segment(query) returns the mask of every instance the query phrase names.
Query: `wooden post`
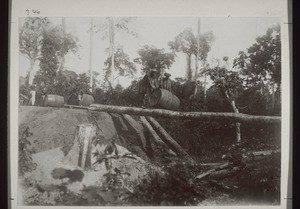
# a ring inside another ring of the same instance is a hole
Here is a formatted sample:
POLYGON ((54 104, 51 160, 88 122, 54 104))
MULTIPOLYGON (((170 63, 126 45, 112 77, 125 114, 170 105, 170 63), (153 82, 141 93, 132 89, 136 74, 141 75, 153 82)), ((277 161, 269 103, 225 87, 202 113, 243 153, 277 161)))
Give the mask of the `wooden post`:
POLYGON ((80 147, 79 154, 78 165, 82 167, 82 168, 86 168, 91 166, 91 146, 93 137, 96 135, 96 129, 94 125, 88 123, 86 124, 82 124, 78 125, 77 130, 77 135, 74 137, 78 140, 80 147))
POLYGON ((92 140, 93 138, 96 134, 96 128, 93 124, 87 123, 83 123, 85 124, 79 124, 76 129, 74 142, 72 146, 65 159, 65 163, 76 166, 79 166, 83 168, 89 168, 91 165, 91 150, 92 140))

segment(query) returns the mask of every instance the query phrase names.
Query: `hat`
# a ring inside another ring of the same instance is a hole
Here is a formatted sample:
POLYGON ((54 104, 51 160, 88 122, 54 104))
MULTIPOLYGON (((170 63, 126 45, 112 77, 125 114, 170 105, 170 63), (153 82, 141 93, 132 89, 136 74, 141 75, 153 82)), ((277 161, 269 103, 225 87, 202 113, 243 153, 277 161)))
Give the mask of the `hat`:
POLYGON ((164 73, 164 74, 166 77, 170 77, 172 75, 168 73, 164 73))

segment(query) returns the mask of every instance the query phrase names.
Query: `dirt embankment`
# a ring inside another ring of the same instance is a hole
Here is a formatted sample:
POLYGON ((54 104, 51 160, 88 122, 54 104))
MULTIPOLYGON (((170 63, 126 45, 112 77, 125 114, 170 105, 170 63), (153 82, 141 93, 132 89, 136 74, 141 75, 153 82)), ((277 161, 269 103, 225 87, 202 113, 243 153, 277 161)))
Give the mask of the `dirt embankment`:
MULTIPOLYGON (((252 200, 257 203, 260 201, 266 204, 279 204, 280 185, 280 153, 275 153, 268 156, 251 156, 250 161, 236 165, 239 170, 229 177, 220 174, 231 172, 222 170, 216 173, 222 176, 222 180, 214 173, 206 178, 195 181, 193 176, 204 173, 210 168, 203 165, 191 165, 179 158, 166 155, 166 151, 156 143, 151 134, 137 117, 75 109, 43 107, 21 106, 19 110, 19 140, 22 141, 22 133, 28 128, 31 133, 26 138, 30 143, 26 148, 33 151, 32 157, 28 157, 25 150, 23 164, 27 169, 29 161, 33 160, 37 167, 24 175, 23 182, 25 188, 22 192, 24 200, 22 204, 32 205, 36 204, 55 205, 106 205, 110 203, 120 205, 124 204, 124 200, 118 199, 124 188, 131 190, 139 185, 134 193, 126 191, 126 195, 130 194, 137 205, 160 205, 167 200, 172 204, 178 205, 185 204, 180 198, 184 197, 188 200, 196 198, 195 205, 210 205, 245 204, 252 200), (78 157, 78 152, 71 153, 74 147, 75 134, 77 126, 85 123, 89 123, 97 127, 96 136, 100 153, 106 150, 108 144, 115 140, 120 156, 126 156, 129 152, 129 158, 112 158, 108 160, 103 160, 91 169, 86 170, 79 167, 72 163, 74 156, 78 157), (166 169, 171 165, 170 172, 165 177, 161 169, 166 169), (146 181, 142 181, 145 174, 150 177, 146 181), (152 172, 153 168, 158 169, 158 173, 152 172), (186 189, 190 189, 191 193, 186 193, 186 189), (120 173, 125 176, 120 178, 120 173), (174 168, 171 166, 178 163, 174 168), (152 197, 153 201, 148 200, 152 197), (111 190, 111 181, 113 185, 111 190)), ((216 123, 209 126, 202 125, 198 127, 191 127, 191 124, 181 121, 161 119, 158 121, 178 143, 191 154, 202 158, 196 162, 214 162, 222 156, 224 150, 215 151, 224 145, 224 140, 213 138, 202 133, 210 133, 215 136, 216 123), (193 146, 197 152, 190 152, 193 146), (196 142, 203 146, 197 147, 196 142)), ((260 144, 250 141, 242 146, 242 154, 227 150, 229 158, 236 162, 235 156, 240 156, 251 151, 260 151, 260 144)), ((263 144, 269 144, 268 140, 263 144)))
MULTIPOLYGON (((110 114, 103 112, 93 112, 84 110, 61 108, 21 106, 19 110, 19 131, 20 135, 19 140, 24 142, 23 136, 30 143, 25 143, 25 150, 33 151, 31 157, 25 159, 26 155, 21 155, 19 162, 19 168, 23 166, 28 167, 26 159, 36 164, 35 168, 28 168, 29 172, 22 175, 20 179, 20 196, 24 198, 22 204, 28 205, 43 203, 44 199, 43 195, 45 191, 57 195, 52 198, 48 205, 52 205, 59 204, 60 192, 65 189, 74 193, 82 193, 85 187, 96 186, 103 189, 111 177, 121 178, 123 186, 130 189, 145 175, 149 160, 146 148, 146 141, 151 140, 151 137, 145 137, 143 126, 135 119, 128 116, 126 121, 122 116, 115 114, 110 114), (77 162, 79 158, 80 152, 75 152, 81 149, 81 148, 75 137, 77 125, 91 123, 96 129, 95 141, 92 141, 91 153, 92 159, 92 165, 90 169, 85 169, 78 166, 77 162), (117 156, 109 156, 105 154, 107 147, 114 141, 116 142, 117 156), (73 178, 73 173, 81 175, 78 181, 65 181, 69 178, 73 178), (97 152, 101 156, 105 157, 101 160, 93 155, 97 152), (29 130, 30 134, 22 134, 29 130)), ((116 191, 101 191, 103 194, 100 199, 108 193, 112 192, 111 196, 117 195, 116 191)), ((113 202, 118 201, 114 198, 113 202)))
MULTIPOLYGON (((61 108, 42 107, 24 106, 19 107, 19 133, 22 134, 27 126, 32 134, 28 139, 31 143, 31 147, 35 153, 63 146, 67 146, 73 143, 75 135, 75 132, 77 125, 85 123, 93 123, 97 128, 97 133, 102 136, 103 144, 109 141, 113 138, 118 138, 119 132, 117 131, 123 131, 116 124, 117 120, 113 120, 112 116, 104 112, 91 112, 84 110, 61 108)), ((133 144, 132 140, 133 136, 132 130, 127 130, 128 134, 131 138, 130 144, 133 144)), ((140 128, 139 132, 143 132, 142 128, 136 121, 134 125, 140 128)), ((128 146, 124 140, 119 143, 128 146)))

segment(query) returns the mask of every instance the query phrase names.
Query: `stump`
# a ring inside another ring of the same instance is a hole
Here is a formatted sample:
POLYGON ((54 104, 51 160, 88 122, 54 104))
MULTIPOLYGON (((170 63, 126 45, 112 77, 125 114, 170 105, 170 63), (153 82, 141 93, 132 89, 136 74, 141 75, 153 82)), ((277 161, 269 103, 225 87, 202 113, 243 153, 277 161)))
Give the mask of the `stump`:
POLYGON ((74 142, 72 147, 67 155, 66 160, 69 164, 77 166, 84 168, 90 168, 91 166, 91 152, 92 140, 93 138, 96 134, 96 127, 93 125, 89 123, 84 123, 86 124, 81 124, 77 126, 75 133, 75 137, 74 142))

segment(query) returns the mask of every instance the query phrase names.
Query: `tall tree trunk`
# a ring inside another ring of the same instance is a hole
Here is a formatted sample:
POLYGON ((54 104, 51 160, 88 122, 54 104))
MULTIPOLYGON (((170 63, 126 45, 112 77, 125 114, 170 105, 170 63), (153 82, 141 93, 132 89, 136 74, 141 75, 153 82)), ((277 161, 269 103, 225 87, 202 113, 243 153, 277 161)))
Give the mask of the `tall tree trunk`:
POLYGON ((33 59, 31 59, 30 62, 29 74, 28 79, 28 84, 31 86, 33 84, 34 74, 34 68, 35 60, 33 59))
POLYGON ((115 37, 114 30, 114 22, 113 17, 110 17, 109 20, 109 34, 110 50, 111 64, 111 68, 110 66, 111 73, 110 82, 112 86, 114 86, 115 72, 114 54, 114 35, 115 37))
POLYGON ((197 27, 198 31, 197 29, 197 52, 196 56, 195 69, 195 81, 197 81, 198 75, 198 71, 199 65, 198 67, 199 56, 200 42, 199 37, 200 39, 200 18, 198 18, 198 22, 197 27))
MULTIPOLYGON (((234 112, 235 113, 239 113, 239 111, 237 107, 236 106, 234 99, 230 98, 230 96, 226 88, 224 86, 223 89, 224 87, 224 92, 227 99, 229 101, 232 108, 234 112)), ((235 123, 236 131, 236 142, 239 144, 241 141, 241 134, 240 127, 242 125, 238 122, 235 123)))
POLYGON ((273 83, 272 86, 272 111, 274 114, 275 108, 275 83, 273 83))
POLYGON ((260 94, 263 95, 263 81, 261 77, 260 80, 260 94))
POLYGON ((92 51, 93 41, 93 18, 91 18, 90 33, 90 54, 89 61, 90 77, 90 91, 92 94, 93 89, 92 91, 93 87, 93 80, 92 65, 92 53, 93 49, 92 51))
POLYGON ((205 72, 204 77, 204 101, 206 101, 206 94, 207 96, 206 91, 207 91, 206 88, 207 76, 205 72))
POLYGON ((58 71, 59 71, 63 70, 65 61, 65 55, 64 53, 66 45, 65 46, 66 42, 65 44, 66 38, 66 32, 65 19, 66 18, 62 17, 62 25, 63 37, 63 41, 61 51, 62 51, 60 65, 58 71))
POLYGON ((188 53, 186 59, 187 57, 187 79, 188 81, 192 81, 192 77, 191 62, 191 55, 189 54, 188 53))
MULTIPOLYGON (((235 123, 236 131, 236 142, 239 143, 241 142, 241 133, 240 128, 241 124, 239 123, 235 123)), ((236 106, 235 103, 235 102, 233 99, 231 102, 232 109, 233 108, 235 113, 239 113, 239 111, 236 106)))

